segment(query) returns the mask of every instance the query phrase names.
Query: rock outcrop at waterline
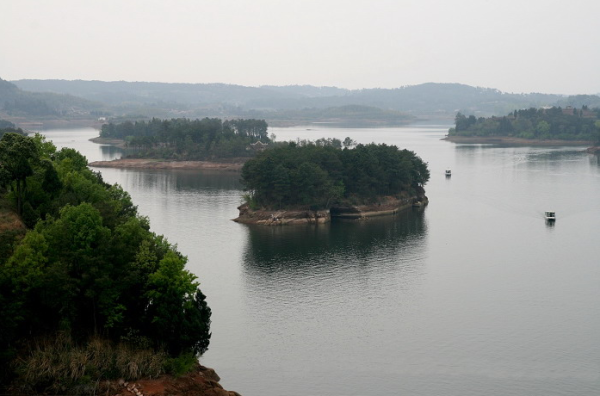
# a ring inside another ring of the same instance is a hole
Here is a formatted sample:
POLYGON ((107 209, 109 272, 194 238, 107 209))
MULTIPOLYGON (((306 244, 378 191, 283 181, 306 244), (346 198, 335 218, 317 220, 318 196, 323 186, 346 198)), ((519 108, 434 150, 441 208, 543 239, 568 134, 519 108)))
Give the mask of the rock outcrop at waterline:
POLYGON ((377 203, 366 205, 344 205, 334 206, 330 209, 317 211, 313 210, 291 209, 269 210, 264 209, 252 210, 246 203, 238 207, 239 215, 234 221, 247 224, 255 224, 271 226, 299 224, 323 224, 331 221, 332 217, 347 219, 362 219, 377 216, 392 215, 404 210, 414 207, 422 207, 428 204, 428 198, 424 195, 402 198, 390 197, 384 197, 379 199, 377 203))
POLYGON ((329 210, 320 210, 316 211, 310 210, 254 210, 250 209, 249 204, 244 204, 238 207, 239 215, 234 221, 241 223, 250 224, 273 225, 304 224, 321 224, 329 222, 331 218, 329 210))

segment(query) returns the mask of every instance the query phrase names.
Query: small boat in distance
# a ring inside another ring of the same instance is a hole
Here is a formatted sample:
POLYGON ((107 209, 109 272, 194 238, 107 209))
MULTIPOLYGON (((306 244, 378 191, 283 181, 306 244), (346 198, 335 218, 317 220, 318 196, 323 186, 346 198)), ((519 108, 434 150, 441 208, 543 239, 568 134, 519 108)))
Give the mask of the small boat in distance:
POLYGON ((556 220, 556 216, 555 212, 551 211, 546 211, 544 215, 546 221, 552 222, 556 220))
POLYGON ((451 175, 451 171, 450 169, 446 169, 445 171, 445 175, 446 177, 450 177, 451 175))

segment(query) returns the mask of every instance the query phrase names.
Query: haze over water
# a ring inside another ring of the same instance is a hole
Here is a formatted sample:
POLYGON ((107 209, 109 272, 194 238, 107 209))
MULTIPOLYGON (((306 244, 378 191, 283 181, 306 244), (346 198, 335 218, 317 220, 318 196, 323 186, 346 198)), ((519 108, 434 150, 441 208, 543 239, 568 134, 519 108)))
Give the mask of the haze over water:
MULTIPOLYGON (((431 179, 426 188, 430 203, 423 211, 410 211, 396 216, 357 222, 339 222, 317 227, 254 227, 234 223, 242 193, 238 174, 183 171, 99 169, 107 182, 120 184, 130 193, 141 214, 149 216, 153 231, 163 234, 189 258, 188 269, 197 274, 213 314, 211 346, 200 362, 217 370, 226 389, 234 389, 245 396, 346 395, 590 395, 600 393, 600 275, 598 234, 600 217, 600 166, 598 158, 582 152, 585 147, 504 147, 485 145, 458 145, 440 140, 449 126, 415 125, 403 128, 353 129, 314 127, 269 129, 280 140, 348 136, 361 143, 387 143, 415 151, 430 167, 431 179), (557 211, 556 225, 548 226, 542 217, 545 210, 557 211), (444 176, 445 168, 453 170, 451 179, 444 176)), ((91 161, 119 157, 119 150, 87 142, 97 130, 44 131, 59 147, 70 146, 82 152, 91 161)))

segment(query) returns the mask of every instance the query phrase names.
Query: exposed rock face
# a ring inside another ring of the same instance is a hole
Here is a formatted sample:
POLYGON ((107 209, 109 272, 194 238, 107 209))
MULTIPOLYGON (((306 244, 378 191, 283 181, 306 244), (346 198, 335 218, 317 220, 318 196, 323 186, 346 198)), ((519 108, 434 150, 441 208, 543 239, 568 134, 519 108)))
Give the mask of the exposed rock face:
POLYGON ((355 205, 335 206, 328 210, 315 211, 309 210, 251 210, 246 203, 238 208, 240 216, 233 221, 248 224, 256 224, 273 226, 277 225, 298 224, 321 224, 329 222, 332 217, 350 219, 358 219, 375 216, 391 215, 415 206, 423 207, 428 203, 428 198, 423 194, 411 197, 381 197, 376 204, 364 205, 355 205))

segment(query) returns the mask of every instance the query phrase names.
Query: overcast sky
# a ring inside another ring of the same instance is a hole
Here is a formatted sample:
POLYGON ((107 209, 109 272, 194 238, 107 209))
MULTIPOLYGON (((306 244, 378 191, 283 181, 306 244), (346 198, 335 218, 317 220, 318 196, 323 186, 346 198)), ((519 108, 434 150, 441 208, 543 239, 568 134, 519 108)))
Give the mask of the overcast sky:
POLYGON ((224 0, 0 0, 0 78, 7 80, 28 79, 76 79, 240 84, 249 86, 306 84, 350 88, 391 88, 428 82, 445 82, 500 89, 505 92, 533 92, 575 94, 600 94, 600 0, 224 0))

